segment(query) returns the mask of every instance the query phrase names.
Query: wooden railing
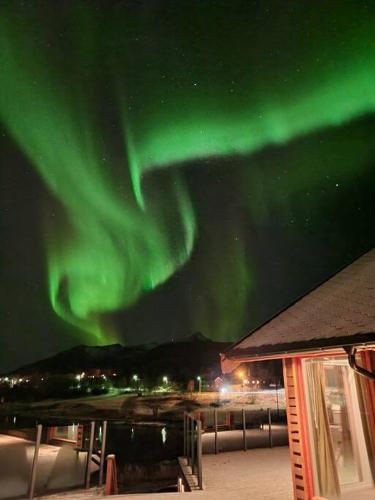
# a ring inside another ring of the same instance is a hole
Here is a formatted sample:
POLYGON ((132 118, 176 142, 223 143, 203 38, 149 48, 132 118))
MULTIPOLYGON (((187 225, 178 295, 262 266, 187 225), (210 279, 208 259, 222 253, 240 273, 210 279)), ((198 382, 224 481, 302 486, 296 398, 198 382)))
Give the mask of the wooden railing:
POLYGON ((186 458, 188 464, 191 468, 192 475, 196 477, 199 489, 203 489, 202 455, 202 421, 191 413, 184 412, 184 455, 186 458))
POLYGON ((106 476, 105 491, 105 495, 114 495, 118 494, 117 468, 116 464, 115 455, 107 455, 107 469, 106 476))
MULTIPOLYGON (((82 442, 80 448, 74 448, 78 452, 85 452, 87 454, 83 484, 86 489, 90 489, 92 472, 91 467, 92 461, 99 466, 99 486, 103 486, 104 467, 106 451, 107 425, 107 421, 103 421, 102 434, 102 441, 101 446, 99 449, 94 445, 95 441, 95 434, 96 422, 92 421, 89 425, 89 431, 87 443, 82 442)), ((42 423, 36 426, 36 433, 34 453, 30 475, 28 491, 27 496, 29 500, 34 499, 38 472, 38 463, 43 427, 42 423)), ((111 466, 112 470, 117 471, 111 460, 111 466)), ((116 484, 115 488, 117 491, 117 474, 116 477, 116 484)), ((112 456, 114 461, 114 455, 112 456)))
POLYGON ((255 421, 259 427, 263 429, 266 424, 268 427, 268 439, 269 447, 273 448, 272 422, 271 411, 270 407, 266 410, 258 410, 254 412, 243 408, 243 409, 235 411, 221 410, 216 409, 209 411, 204 411, 199 413, 199 418, 202 424, 202 430, 205 432, 214 432, 214 448, 215 454, 219 453, 219 438, 220 430, 226 430, 241 429, 243 438, 243 449, 247 451, 247 437, 248 423, 247 418, 249 415, 257 418, 255 421), (219 414, 225 415, 225 424, 219 424, 218 419, 219 414), (236 414, 240 416, 240 422, 234 423, 234 418, 236 414), (207 414, 211 417, 212 425, 207 425, 207 414))

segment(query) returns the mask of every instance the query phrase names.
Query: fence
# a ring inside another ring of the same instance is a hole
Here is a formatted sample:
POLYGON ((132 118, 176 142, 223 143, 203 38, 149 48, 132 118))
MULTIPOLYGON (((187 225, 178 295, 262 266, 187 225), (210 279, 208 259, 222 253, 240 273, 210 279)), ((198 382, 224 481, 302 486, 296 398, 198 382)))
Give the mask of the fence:
MULTIPOLYGON (((93 421, 85 427, 88 432, 84 432, 84 426, 78 426, 76 448, 66 448, 60 453, 65 454, 63 460, 65 462, 63 467, 66 469, 66 463, 69 462, 76 464, 80 453, 86 453, 86 458, 83 470, 84 474, 81 478, 80 483, 77 484, 77 479, 71 478, 73 483, 72 486, 84 486, 87 490, 90 486, 93 464, 99 473, 99 486, 103 486, 104 468, 106 449, 107 427, 107 421, 104 421, 98 430, 96 427, 97 422, 93 421), (100 441, 97 435, 97 430, 100 434, 100 441)), ((43 429, 42 423, 36 426, 37 431, 36 433, 35 444, 27 496, 29 500, 33 499, 36 493, 41 494, 46 491, 37 491, 37 486, 39 459, 43 431, 47 429, 47 434, 50 434, 50 430, 56 427, 43 429)), ((57 483, 56 482, 56 477, 51 478, 57 483)), ((67 476, 63 480, 68 481, 67 476)), ((61 426, 69 428, 69 426, 61 426)))
MULTIPOLYGON (((235 416, 239 412, 220 410, 215 409, 210 412, 197 412, 196 414, 184 412, 183 427, 183 453, 191 470, 192 475, 196 477, 197 483, 199 488, 203 490, 202 451, 202 436, 203 432, 212 431, 214 434, 214 450, 216 454, 219 453, 219 439, 220 429, 231 430, 238 429, 239 425, 235 420, 235 416), (208 417, 212 417, 212 425, 206 425, 210 422, 208 417), (219 415, 222 419, 219 425, 219 415)), ((268 426, 268 443, 269 447, 273 448, 272 421, 271 408, 261 412, 256 412, 258 427, 263 429, 265 424, 268 426)), ((240 419, 242 434, 243 451, 246 451, 248 441, 247 432, 248 428, 247 421, 247 415, 255 413, 245 409, 240 410, 240 419)))
POLYGON ((202 457, 202 424, 201 420, 190 413, 184 412, 183 429, 184 442, 183 447, 185 456, 188 464, 191 468, 192 475, 196 477, 199 489, 203 489, 202 457))
POLYGON ((248 441, 247 430, 255 427, 263 429, 265 425, 268 426, 268 444, 272 449, 273 445, 272 415, 270 407, 267 410, 257 411, 242 409, 239 411, 230 411, 214 409, 213 411, 200 413, 200 419, 202 423, 202 428, 204 432, 214 432, 214 452, 219 454, 219 435, 221 430, 242 430, 242 438, 243 448, 246 452, 248 441))

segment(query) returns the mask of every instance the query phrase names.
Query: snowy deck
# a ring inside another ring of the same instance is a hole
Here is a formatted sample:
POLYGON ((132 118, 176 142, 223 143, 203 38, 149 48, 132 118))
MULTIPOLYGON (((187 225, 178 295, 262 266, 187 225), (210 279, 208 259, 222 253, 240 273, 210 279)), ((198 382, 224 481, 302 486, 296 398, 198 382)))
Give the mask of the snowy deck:
POLYGON ((185 493, 173 493, 133 495, 121 495, 111 498, 115 499, 134 500, 163 500, 179 498, 213 500, 221 499, 226 500, 289 500, 293 499, 292 486, 288 447, 277 447, 272 449, 259 449, 221 453, 217 455, 203 455, 203 474, 204 490, 185 493))
MULTIPOLYGON (((78 488, 83 484, 85 471, 86 459, 86 453, 76 453, 71 446, 56 446, 41 444, 38 463, 38 470, 35 493, 45 493, 63 488, 78 488)), ((0 434, 0 498, 16 498, 25 497, 28 489, 32 462, 34 453, 34 443, 21 438, 0 434)), ((92 464, 92 471, 97 467, 92 464)))
MULTIPOLYGON (((116 500, 173 500, 179 498, 189 500, 289 500, 293 499, 288 447, 279 447, 271 449, 256 449, 245 452, 241 451, 230 452, 203 456, 203 466, 204 490, 185 493, 167 493, 120 495, 108 497, 98 497, 95 491, 69 495, 69 500, 80 500, 98 498, 106 498, 116 500)), ((68 497, 56 496, 55 499, 63 499, 68 497)))

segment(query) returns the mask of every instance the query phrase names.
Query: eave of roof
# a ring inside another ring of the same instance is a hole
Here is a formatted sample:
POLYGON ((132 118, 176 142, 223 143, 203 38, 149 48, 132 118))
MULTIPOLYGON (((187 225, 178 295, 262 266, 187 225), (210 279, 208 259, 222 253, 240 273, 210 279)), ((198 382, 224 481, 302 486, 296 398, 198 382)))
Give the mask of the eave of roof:
POLYGON ((375 336, 375 298, 374 294, 375 264, 375 250, 374 248, 350 264, 337 272, 327 280, 314 288, 268 320, 236 342, 222 354, 228 359, 235 359, 244 355, 257 357, 262 356, 279 356, 284 352, 293 352, 306 351, 328 347, 352 345, 359 345, 364 342, 374 342, 375 336), (261 344, 260 335, 264 330, 266 338, 261 344), (290 325, 290 342, 285 334, 290 325), (344 308, 341 316, 339 312, 341 304, 344 308), (324 303, 329 304, 328 308, 324 307, 324 303), (320 336, 320 325, 322 328, 320 336), (322 308, 319 303, 323 304, 322 308))
POLYGON ((313 352, 320 351, 349 346, 375 346, 375 332, 370 332, 351 336, 335 337, 328 339, 314 339, 302 342, 295 342, 271 345, 265 345, 257 347, 253 347, 244 349, 234 347, 228 351, 223 353, 226 358, 237 360, 264 357, 270 358, 275 357, 283 357, 283 355, 313 352))

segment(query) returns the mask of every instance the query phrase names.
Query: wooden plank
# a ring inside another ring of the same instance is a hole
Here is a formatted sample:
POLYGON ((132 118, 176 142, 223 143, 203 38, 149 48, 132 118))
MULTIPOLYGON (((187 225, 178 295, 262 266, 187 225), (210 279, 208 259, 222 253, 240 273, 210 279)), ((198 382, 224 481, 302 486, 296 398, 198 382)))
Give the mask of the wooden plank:
POLYGON ((292 433, 297 432, 299 433, 300 431, 300 426, 294 421, 293 421, 288 425, 290 426, 290 430, 292 433))
MULTIPOLYGON (((295 455, 293 459, 293 468, 297 466, 301 466, 303 467, 303 461, 300 455, 295 455)), ((298 470, 302 470, 298 467, 298 470)))
POLYGON ((299 442, 293 442, 293 440, 291 444, 290 442, 290 446, 293 452, 297 452, 301 454, 302 447, 301 446, 299 442))
POLYGON ((307 493, 308 487, 305 466, 305 450, 303 440, 304 438, 302 421, 303 417, 300 399, 301 396, 299 384, 301 375, 298 371, 298 362, 300 365, 300 360, 293 358, 283 360, 286 405, 288 424, 288 432, 290 455, 294 496, 295 500, 307 500, 309 497, 307 493))
POLYGON ((304 478, 297 478, 295 475, 294 479, 294 483, 299 486, 303 488, 304 489, 305 482, 304 478))

